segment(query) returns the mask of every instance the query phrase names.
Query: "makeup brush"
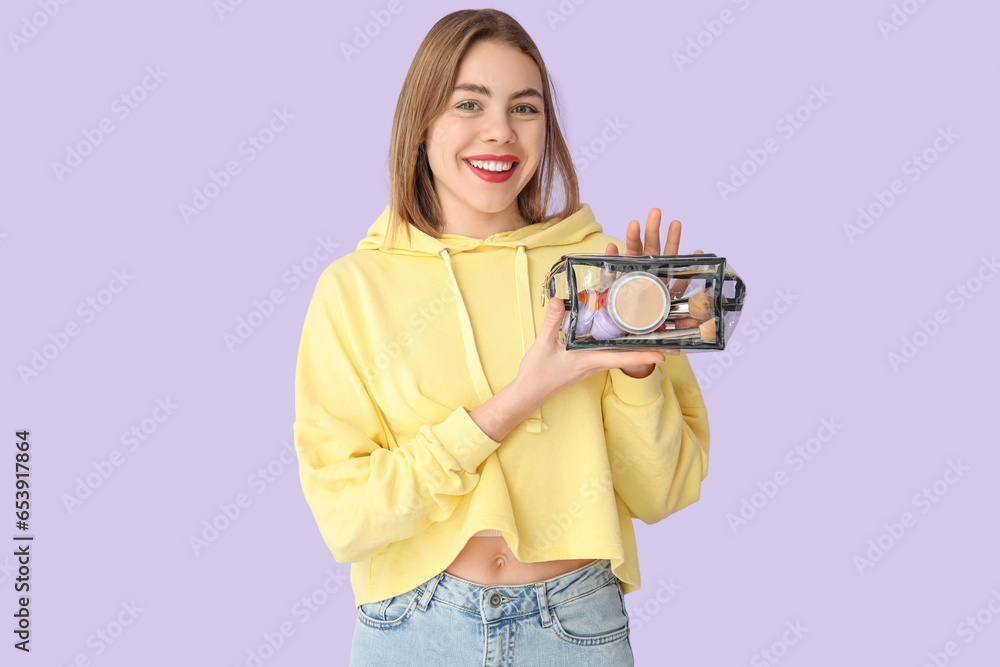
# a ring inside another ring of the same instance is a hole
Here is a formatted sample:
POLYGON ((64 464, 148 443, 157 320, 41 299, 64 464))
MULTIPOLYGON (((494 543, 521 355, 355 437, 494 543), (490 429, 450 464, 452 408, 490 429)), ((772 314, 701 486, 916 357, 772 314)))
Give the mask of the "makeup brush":
POLYGON ((687 339, 696 339, 700 337, 700 331, 698 327, 683 328, 663 331, 657 331, 649 334, 631 335, 627 336, 627 340, 664 340, 687 339))
POLYGON ((694 338, 699 338, 704 342, 716 342, 716 323, 714 318, 704 321, 699 325, 691 327, 664 330, 658 330, 650 334, 636 335, 627 336, 629 340, 670 340, 694 338))
POLYGON ((679 315, 687 315, 701 321, 709 320, 713 315, 713 309, 714 295, 711 288, 706 288, 698 292, 683 300, 678 300, 671 303, 670 316, 679 315))
POLYGON ((709 342, 716 342, 716 325, 715 318, 707 320, 699 325, 700 335, 702 341, 709 342))
POLYGON ((682 328, 699 327, 700 322, 694 318, 681 315, 676 318, 667 320, 655 331, 672 330, 682 328))

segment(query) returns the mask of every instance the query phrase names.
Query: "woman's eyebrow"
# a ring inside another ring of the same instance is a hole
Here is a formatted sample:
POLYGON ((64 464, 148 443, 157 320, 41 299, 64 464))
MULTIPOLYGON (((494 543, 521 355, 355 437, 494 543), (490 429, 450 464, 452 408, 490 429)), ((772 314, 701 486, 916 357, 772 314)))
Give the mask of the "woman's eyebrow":
MULTIPOLYGON (((458 83, 452 91, 466 91, 483 95, 492 99, 492 93, 490 89, 480 84, 468 83, 458 83)), ((541 100, 543 96, 537 89, 529 87, 516 92, 511 95, 510 99, 517 99, 527 97, 536 97, 541 100)))

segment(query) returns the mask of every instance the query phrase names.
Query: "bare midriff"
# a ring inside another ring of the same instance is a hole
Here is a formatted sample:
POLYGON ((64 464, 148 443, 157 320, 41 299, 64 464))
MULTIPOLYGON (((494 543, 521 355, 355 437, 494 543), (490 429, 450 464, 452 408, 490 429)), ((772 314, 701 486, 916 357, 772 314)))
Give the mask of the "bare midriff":
POLYGON ((597 559, 573 559, 536 562, 521 562, 514 555, 502 536, 471 537, 456 559, 443 571, 462 579, 482 585, 517 585, 533 583, 564 574, 594 562, 597 559))

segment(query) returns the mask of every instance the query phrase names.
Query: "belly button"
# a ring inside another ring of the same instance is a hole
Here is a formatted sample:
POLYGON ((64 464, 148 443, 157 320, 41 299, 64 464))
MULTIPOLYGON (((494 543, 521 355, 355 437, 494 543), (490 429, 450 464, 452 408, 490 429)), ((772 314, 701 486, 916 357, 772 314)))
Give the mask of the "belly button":
POLYGON ((496 560, 498 567, 502 568, 505 564, 505 559, 502 557, 498 556, 496 560))

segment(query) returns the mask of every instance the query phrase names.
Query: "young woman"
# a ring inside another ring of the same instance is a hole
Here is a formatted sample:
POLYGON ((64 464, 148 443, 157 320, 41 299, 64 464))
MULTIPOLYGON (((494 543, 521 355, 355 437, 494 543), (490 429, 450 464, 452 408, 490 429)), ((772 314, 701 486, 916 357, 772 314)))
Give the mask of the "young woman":
MULTIPOLYGON (((295 439, 305 497, 336 560, 349 563, 357 613, 350 665, 631 665, 633 660, 623 595, 640 587, 633 518, 652 524, 696 500, 707 469, 709 431, 703 398, 685 355, 658 351, 567 350, 557 339, 565 308, 558 297, 541 306, 541 283, 548 269, 566 253, 618 253, 619 241, 603 233, 588 205, 579 203, 576 175, 555 115, 550 79, 536 45, 516 21, 503 12, 488 9, 455 11, 435 24, 419 47, 398 99, 390 143, 391 200, 355 251, 333 262, 320 276, 305 319, 297 364, 295 439), (549 216, 550 195, 557 176, 565 199, 565 209, 549 216)), ((672 223, 665 248, 659 249, 659 210, 652 210, 641 242, 637 220, 627 227, 627 254, 677 254, 681 225, 672 223)))

